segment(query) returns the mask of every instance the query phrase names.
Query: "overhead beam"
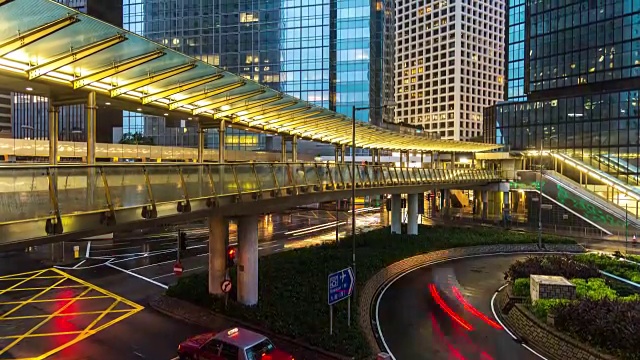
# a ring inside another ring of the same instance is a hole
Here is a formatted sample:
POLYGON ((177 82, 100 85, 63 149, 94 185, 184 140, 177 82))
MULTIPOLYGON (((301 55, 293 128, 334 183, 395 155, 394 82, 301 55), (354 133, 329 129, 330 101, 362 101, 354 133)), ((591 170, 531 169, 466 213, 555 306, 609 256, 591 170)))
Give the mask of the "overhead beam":
MULTIPOLYGON (((231 96, 227 96, 219 99, 216 99, 211 103, 193 110, 194 115, 202 113, 206 111, 216 109, 228 104, 246 99, 257 96, 266 92, 263 88, 258 90, 254 90, 247 92, 231 96)), ((214 114, 210 114, 215 118, 217 118, 214 114)))
POLYGON ((125 71, 153 60, 165 55, 165 51, 158 50, 146 54, 108 65, 90 74, 78 78, 73 81, 73 88, 78 89, 97 81, 99 81, 125 71))
POLYGON ((178 85, 162 91, 142 97, 142 104, 147 104, 156 100, 163 98, 169 98, 173 95, 177 94, 181 92, 189 90, 193 88, 207 84, 207 83, 215 81, 224 77, 224 74, 214 74, 209 76, 195 80, 178 84, 178 85))
MULTIPOLYGON (((236 115, 239 117, 248 119, 257 114, 262 114, 267 112, 276 111, 280 109, 294 105, 297 102, 293 101, 269 106, 264 106, 265 104, 260 104, 255 106, 245 107, 246 108, 238 111, 237 107, 215 113, 214 118, 220 118, 232 115, 242 111, 247 113, 240 115, 236 115), (252 111, 247 111, 252 109, 252 111)), ((282 100, 282 96, 278 94, 277 98, 269 102, 269 103, 278 101, 282 100)))
MULTIPOLYGON (((277 114, 268 115, 258 119, 253 120, 255 121, 255 122, 258 126, 263 123, 268 121, 268 119, 276 119, 280 118, 284 116, 289 116, 303 112, 307 111, 312 108, 310 107, 303 107, 299 108, 291 109, 288 110, 278 111, 277 114)), ((276 111, 290 106, 292 105, 288 105, 288 106, 281 107, 280 109, 274 109, 274 111, 276 111)), ((294 104, 296 103, 295 101, 294 104)))
POLYGON ((283 126, 290 123, 294 122, 299 119, 303 119, 324 113, 324 110, 320 109, 314 109, 316 110, 307 111, 307 113, 292 115, 283 120, 280 116, 271 116, 267 118, 259 119, 261 125, 265 128, 276 128, 279 126, 283 126), (274 120, 276 121, 269 121, 274 120))
POLYGON ((114 87, 110 90, 110 97, 116 97, 126 93, 152 84, 190 70, 196 67, 196 63, 191 63, 182 65, 144 76, 122 85, 114 87))
POLYGON ((83 46, 78 49, 72 49, 71 52, 59 55, 50 60, 48 60, 41 64, 32 67, 27 70, 29 80, 35 79, 50 72, 58 69, 95 54, 109 48, 128 39, 123 34, 119 34, 112 37, 105 39, 83 46))
MULTIPOLYGON (((16 37, 0 42, 0 57, 33 43, 62 29, 79 21, 78 17, 75 15, 71 15, 64 18, 59 19, 19 34, 16 37)), ((8 2, 0 0, 0 6, 8 2)))
POLYGON ((0 0, 0 6, 4 5, 13 1, 14 0, 0 0))
MULTIPOLYGON (((295 129, 291 130, 297 134, 301 134, 310 130, 308 129, 313 129, 314 131, 318 131, 319 124, 318 124, 313 117, 306 122, 300 126, 296 125, 295 129)), ((336 119, 336 122, 326 122, 322 125, 322 129, 327 129, 328 125, 329 126, 335 125, 343 121, 339 119, 336 119)))
POLYGON ((237 116, 245 116, 261 111, 265 109, 264 105, 281 100, 282 97, 279 93, 278 95, 263 99, 259 100, 251 101, 245 101, 240 105, 232 106, 227 110, 214 113, 214 118, 218 119, 224 117, 242 112, 247 112, 247 114, 239 115, 237 116), (250 112, 249 110, 255 109, 258 108, 260 109, 250 112))
MULTIPOLYGON (((210 89, 205 88, 203 91, 196 94, 180 100, 169 103, 169 109, 172 110, 179 108, 183 106, 192 104, 199 101, 212 97, 237 88, 243 86, 245 83, 245 81, 240 81, 210 89)), ((198 115, 197 114, 194 110, 194 115, 198 115)))
POLYGON ((312 136, 316 134, 320 131, 334 131, 343 127, 344 127, 344 124, 335 124, 330 126, 328 125, 321 127, 318 126, 318 124, 312 124, 304 126, 297 127, 291 131, 292 134, 296 134, 300 135, 304 137, 312 136))
POLYGON ((296 117, 289 120, 289 122, 283 124, 279 127, 271 127, 280 132, 285 132, 289 130, 293 127, 299 125, 297 124, 305 123, 309 121, 317 121, 327 119, 335 116, 332 114, 328 114, 324 115, 318 116, 309 115, 301 117, 296 117))

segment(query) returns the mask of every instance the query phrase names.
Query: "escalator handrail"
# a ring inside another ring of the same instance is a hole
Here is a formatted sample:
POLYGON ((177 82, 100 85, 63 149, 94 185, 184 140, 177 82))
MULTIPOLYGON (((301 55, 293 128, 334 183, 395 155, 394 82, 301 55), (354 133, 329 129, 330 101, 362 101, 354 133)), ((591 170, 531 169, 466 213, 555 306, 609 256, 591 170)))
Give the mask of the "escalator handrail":
POLYGON ((615 185, 622 187, 626 192, 635 194, 636 196, 640 197, 640 190, 630 186, 624 182, 609 174, 601 170, 593 168, 593 167, 581 161, 579 161, 563 153, 553 153, 562 158, 567 162, 573 162, 582 167, 605 179, 615 185))

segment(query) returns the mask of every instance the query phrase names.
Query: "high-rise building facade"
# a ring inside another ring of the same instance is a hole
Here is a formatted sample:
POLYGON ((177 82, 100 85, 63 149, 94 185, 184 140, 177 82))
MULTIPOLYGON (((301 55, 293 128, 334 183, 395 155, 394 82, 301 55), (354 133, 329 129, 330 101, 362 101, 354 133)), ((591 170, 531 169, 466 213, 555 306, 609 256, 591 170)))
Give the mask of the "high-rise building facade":
POLYGON ((482 135, 482 109, 503 99, 504 44, 505 2, 500 0, 490 1, 462 0, 396 0, 396 10, 395 98, 396 102, 395 121, 423 127, 425 131, 446 139, 469 140, 482 135))
MULTIPOLYGON (((4 136, 25 139, 47 139, 49 135, 48 131, 49 125, 49 98, 28 93, 0 93, 0 137, 4 136)), ((105 21, 118 26, 122 26, 122 5, 121 0, 56 0, 57 2, 105 21)), ((84 141, 86 137, 85 127, 86 121, 85 104, 67 105, 59 107, 59 140, 66 141, 84 141)), ((98 117, 105 120, 97 122, 97 142, 111 142, 112 127, 120 124, 121 112, 108 109, 98 109, 98 117)))
MULTIPOLYGON (((486 122, 485 141, 503 144, 510 150, 542 149, 563 152, 597 167, 599 160, 603 157, 616 159, 619 166, 605 169, 629 181, 638 181, 640 145, 640 97, 640 0, 574 0, 548 1, 530 0, 523 5, 524 27, 521 35, 509 37, 508 48, 522 40, 524 52, 523 73, 514 70, 522 66, 516 61, 508 61, 510 68, 506 70, 515 79, 522 74, 524 94, 519 94, 519 90, 507 91, 509 101, 487 109, 486 116, 493 119, 486 122), (514 101, 526 97, 526 101, 514 101)), ((523 7, 522 0, 510 0, 510 7, 517 10, 523 7)))
MULTIPOLYGON (((359 111, 356 119, 381 124, 384 112, 381 108, 385 99, 392 100, 392 92, 384 87, 384 73, 392 71, 392 58, 384 57, 392 49, 387 42, 393 38, 387 18, 392 14, 390 0, 214 0, 205 2, 192 0, 124 0, 124 27, 159 43, 248 78, 285 93, 350 116, 353 107, 376 107, 373 111, 359 111)), ((238 138, 250 141, 258 146, 263 146, 263 140, 254 141, 238 133, 238 138)), ((217 137, 212 133, 209 140, 217 142, 217 137)), ((386 112, 388 118, 393 114, 386 112)))

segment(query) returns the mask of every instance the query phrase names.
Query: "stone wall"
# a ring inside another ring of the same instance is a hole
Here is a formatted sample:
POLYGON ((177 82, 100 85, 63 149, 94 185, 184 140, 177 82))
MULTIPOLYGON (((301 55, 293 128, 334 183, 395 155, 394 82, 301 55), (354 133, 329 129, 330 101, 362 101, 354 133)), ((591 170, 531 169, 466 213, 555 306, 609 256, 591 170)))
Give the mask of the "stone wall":
POLYGON ((512 306, 505 306, 509 303, 511 292, 511 285, 501 291, 497 298, 499 309, 498 315, 505 324, 506 327, 517 336, 526 344, 540 353, 551 359, 592 360, 613 360, 617 358, 603 354, 585 344, 583 344, 567 335, 558 331, 554 328, 539 320, 528 310, 524 304, 517 303, 512 306), (508 310, 503 312, 503 308, 508 310))
MULTIPOLYGON (((493 245, 458 248, 436 251, 408 258, 395 263, 376 273, 359 292, 359 307, 358 320, 367 338, 373 353, 378 353, 382 351, 378 342, 379 332, 374 331, 375 323, 375 302, 382 287, 394 279, 412 269, 426 265, 462 257, 481 256, 504 253, 528 253, 541 252, 535 243, 511 245, 493 245)), ((586 251, 579 245, 546 245, 548 252, 566 252, 577 253, 586 251)))
POLYGON ((563 277, 559 276, 531 275, 530 278, 530 296, 533 303, 539 299, 561 299, 576 300, 576 286, 563 277))

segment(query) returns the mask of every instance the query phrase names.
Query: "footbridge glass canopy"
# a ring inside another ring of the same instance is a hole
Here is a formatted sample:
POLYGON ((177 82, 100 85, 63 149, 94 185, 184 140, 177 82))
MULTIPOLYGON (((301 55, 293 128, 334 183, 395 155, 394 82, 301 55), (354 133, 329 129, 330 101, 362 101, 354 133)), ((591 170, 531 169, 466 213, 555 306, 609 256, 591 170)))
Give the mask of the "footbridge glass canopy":
MULTIPOLYGON (((218 127, 221 120, 233 126, 259 132, 296 136, 302 139, 351 146, 351 118, 284 94, 171 49, 163 44, 159 44, 50 0, 0 0, 0 85, 14 91, 23 91, 28 86, 36 93, 57 99, 76 98, 84 92, 94 91, 101 97, 103 105, 107 101, 123 108, 160 116, 175 112, 198 120, 205 127, 218 127)), ((435 139, 414 135, 396 133, 365 123, 358 123, 356 146, 376 149, 453 152, 477 152, 497 149, 498 145, 435 139)))

